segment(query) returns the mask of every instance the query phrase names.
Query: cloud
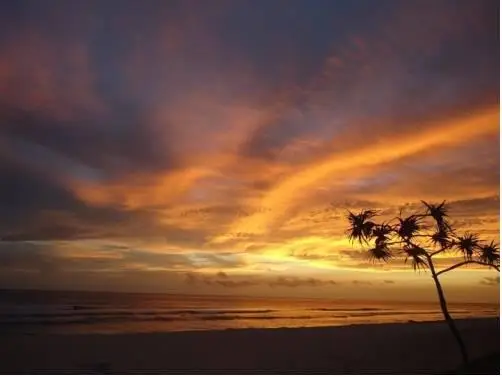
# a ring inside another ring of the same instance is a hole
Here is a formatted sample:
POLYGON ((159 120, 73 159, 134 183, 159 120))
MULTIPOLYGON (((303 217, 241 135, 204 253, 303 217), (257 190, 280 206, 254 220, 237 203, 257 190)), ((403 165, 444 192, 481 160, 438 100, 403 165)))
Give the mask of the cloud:
POLYGON ((205 274, 187 273, 185 283, 193 285, 202 284, 212 286, 218 286, 226 288, 241 288, 259 285, 263 283, 260 278, 252 277, 248 278, 232 279, 225 274, 223 277, 221 271, 214 276, 205 274))
POLYGON ((326 285, 336 285, 337 282, 330 280, 325 280, 313 278, 284 277, 278 277, 277 279, 269 283, 270 286, 273 287, 283 286, 292 288, 299 287, 316 287, 326 285))
POLYGON ((484 285, 488 285, 492 286, 497 285, 497 287, 500 283, 500 277, 498 276, 496 277, 484 277, 481 281, 480 279, 480 284, 484 285))
POLYGON ((408 135, 403 137, 386 140, 378 145, 369 146, 359 150, 334 154, 303 168, 276 185, 273 189, 266 193, 261 203, 262 207, 273 208, 268 214, 258 214, 250 218, 239 221, 231 227, 236 232, 247 230, 252 232, 263 233, 273 225, 275 220, 284 215, 291 204, 303 198, 303 193, 312 186, 320 183, 328 178, 346 177, 361 168, 375 167, 432 148, 442 148, 463 143, 466 139, 487 134, 496 134, 498 130, 498 109, 488 109, 468 118, 448 120, 446 124, 437 122, 427 127, 418 135, 408 135), (452 139, 450 134, 462 134, 462 139, 452 139))
MULTIPOLYGON (((171 272, 204 271, 225 268, 230 271, 247 265, 245 261, 232 254, 215 255, 211 253, 199 253, 191 254, 183 251, 171 250, 165 247, 160 250, 156 250, 147 246, 143 250, 130 247, 125 244, 94 240, 83 240, 81 241, 67 241, 49 242, 45 241, 17 242, 0 241, 0 258, 4 269, 16 269, 37 271, 51 269, 63 272, 82 271, 92 272, 97 270, 114 272, 137 271, 160 271, 171 272)), ((220 274, 224 274, 221 270, 217 278, 224 279, 220 274)))
POLYGON ((225 272, 221 271, 220 271, 217 273, 217 277, 223 279, 229 278, 228 277, 228 276, 225 272))
POLYGON ((128 1, 111 13, 108 5, 97 2, 75 8, 63 4, 55 10, 30 1, 22 6, 0 5, 0 178, 0 236, 7 246, 27 251, 16 255, 16 268, 34 267, 89 270, 152 272, 160 282, 163 271, 182 286, 184 273, 222 274, 211 278, 212 286, 251 286, 259 280, 258 287, 331 287, 329 281, 316 273, 408 269, 399 258, 385 266, 370 264, 365 251, 353 249, 346 239, 346 209, 377 208, 390 217, 404 204, 413 209, 420 199, 451 201, 451 217, 459 230, 479 231, 484 239, 498 239, 499 143, 498 73, 498 6, 493 2, 389 2, 385 4, 342 2, 317 7, 293 0, 286 9, 278 3, 222 2, 210 5, 183 3, 161 8, 153 1, 138 6, 128 1), (274 273, 289 274, 280 281, 265 277, 274 273), (110 244, 129 248, 111 251, 110 244), (45 245, 35 252, 32 245, 45 245))
POLYGON ((59 268, 53 263, 46 247, 35 244, 3 243, 0 243, 0 269, 3 271, 22 272, 33 271, 39 273, 51 273, 59 268))
MULTIPOLYGON (((0 86, 1 90, 0 101, 3 106, 18 107, 26 111, 41 111, 59 119, 68 119, 87 112, 104 114, 106 110, 105 104, 100 99, 95 86, 90 53, 87 45, 78 40, 74 40, 72 44, 57 37, 48 37, 44 31, 25 29, 18 30, 16 37, 4 39, 0 45, 0 86)), ((69 36, 68 29, 64 33, 69 36)))
POLYGON ((235 277, 231 278, 228 274, 224 274, 220 271, 215 275, 200 273, 186 273, 186 283, 193 285, 201 284, 213 286, 219 286, 227 288, 238 288, 262 285, 266 285, 272 288, 279 288, 283 287, 287 288, 304 287, 319 287, 339 284, 333 280, 310 278, 303 278, 292 276, 285 276, 267 277, 256 275, 235 277))

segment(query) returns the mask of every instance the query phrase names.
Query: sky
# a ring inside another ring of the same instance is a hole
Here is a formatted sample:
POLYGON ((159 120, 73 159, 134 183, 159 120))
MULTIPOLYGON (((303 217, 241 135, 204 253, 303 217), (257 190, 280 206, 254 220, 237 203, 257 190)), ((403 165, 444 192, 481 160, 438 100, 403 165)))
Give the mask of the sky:
MULTIPOLYGON (((402 209, 417 209, 421 199, 434 202, 448 201, 452 221, 459 231, 473 230, 487 240, 499 240, 499 1, 473 0, 373 0, 90 1, 6 1, 0 6, 0 286, 8 288, 64 289, 210 294, 412 300, 434 299, 434 288, 428 273, 417 273, 400 259, 385 265, 370 262, 365 250, 347 241, 345 211, 376 207, 390 219, 402 209)), ((442 275, 448 298, 459 301, 498 301, 499 277, 493 270, 470 268, 442 275)), ((452 262, 453 255, 438 259, 440 267, 452 262)))

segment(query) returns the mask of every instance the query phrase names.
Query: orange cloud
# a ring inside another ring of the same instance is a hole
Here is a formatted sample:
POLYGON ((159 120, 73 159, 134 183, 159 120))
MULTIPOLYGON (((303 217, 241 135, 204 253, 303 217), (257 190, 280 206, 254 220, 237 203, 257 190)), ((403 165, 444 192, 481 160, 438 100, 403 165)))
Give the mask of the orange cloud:
POLYGON ((330 155, 319 161, 315 161, 278 183, 268 192, 264 196, 260 203, 262 207, 272 209, 266 213, 260 213, 232 224, 230 233, 245 232, 263 234, 268 232, 276 221, 285 215, 289 207, 293 206, 307 196, 310 188, 320 184, 327 179, 345 179, 363 169, 370 168, 376 169, 381 166, 403 158, 436 148, 441 150, 463 144, 477 137, 489 134, 497 134, 498 130, 499 114, 498 109, 491 108, 473 114, 444 121, 436 121, 424 126, 421 131, 383 140, 357 150, 330 155))
POLYGON ((186 169, 153 176, 145 175, 139 175, 132 177, 128 177, 127 181, 107 184, 98 184, 73 181, 72 188, 81 199, 88 203, 99 206, 122 206, 128 209, 134 209, 161 206, 165 206, 180 198, 184 194, 191 188, 195 181, 210 174, 210 170, 196 169, 186 169))
MULTIPOLYGON (((369 31, 361 26, 326 34, 335 23, 330 17, 345 17, 334 12, 319 30, 302 13, 302 5, 292 5, 293 28, 275 21, 286 14, 280 9, 268 9, 269 20, 255 18, 256 14, 230 1, 214 5, 159 7, 147 4, 136 12, 121 12, 103 29, 99 8, 50 10, 34 22, 12 22, 14 31, 0 41, 0 154, 7 155, 0 167, 9 179, 4 206, 18 217, 16 225, 6 214, 4 234, 11 240, 53 240, 56 257, 92 270, 100 259, 107 270, 190 272, 248 274, 292 274, 281 286, 330 286, 304 277, 339 274, 345 282, 364 281, 364 272, 377 272, 391 281, 407 267, 399 260, 384 266, 369 264, 364 251, 352 249, 345 236, 345 208, 378 208, 394 214, 402 203, 425 199, 455 200, 452 215, 459 230, 470 229, 497 240, 499 229, 498 196, 498 106, 478 107, 495 102, 499 92, 493 82, 491 29, 497 22, 476 2, 461 4, 453 12, 449 4, 405 4, 395 7, 369 31), (248 27, 249 38, 233 32, 236 24, 241 32, 248 27), (66 245, 55 244, 60 239, 74 240, 66 245), (13 208, 10 198, 22 197, 13 208), (310 32, 295 34, 305 26, 310 32), (246 15, 240 23, 234 15, 246 15), (63 28, 69 35, 57 35, 63 28)), ((245 280, 231 282, 220 276, 228 287, 252 286, 245 280)), ((441 265, 452 261, 447 255, 438 259, 441 265)))

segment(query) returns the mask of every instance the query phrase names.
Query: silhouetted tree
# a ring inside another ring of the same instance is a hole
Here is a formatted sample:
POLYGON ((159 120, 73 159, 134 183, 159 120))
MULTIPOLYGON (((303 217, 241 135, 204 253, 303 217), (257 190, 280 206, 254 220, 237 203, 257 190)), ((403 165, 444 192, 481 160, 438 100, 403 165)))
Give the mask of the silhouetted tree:
POLYGON ((488 244, 480 240, 479 235, 469 232, 458 235, 449 222, 445 200, 440 204, 431 204, 423 201, 423 212, 403 217, 401 213, 397 218, 390 222, 377 223, 373 219, 379 214, 374 210, 364 210, 356 214, 349 211, 347 218, 350 223, 348 230, 348 237, 352 242, 357 241, 360 245, 368 247, 370 259, 374 261, 378 260, 386 262, 397 256, 403 256, 406 263, 409 259, 414 270, 429 270, 436 287, 441 309, 445 319, 459 346, 464 363, 468 364, 468 357, 466 348, 461 336, 448 310, 444 293, 439 279, 440 275, 466 265, 476 264, 499 270, 500 266, 499 246, 493 241, 488 244), (435 256, 446 252, 457 252, 463 256, 463 260, 444 269, 437 270, 435 264, 435 256))

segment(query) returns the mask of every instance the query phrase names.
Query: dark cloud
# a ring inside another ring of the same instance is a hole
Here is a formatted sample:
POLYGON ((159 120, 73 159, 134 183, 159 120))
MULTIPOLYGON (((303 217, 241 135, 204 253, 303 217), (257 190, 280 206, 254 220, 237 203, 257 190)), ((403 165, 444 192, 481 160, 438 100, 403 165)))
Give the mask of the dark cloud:
POLYGON ((252 133, 241 147, 241 154, 246 157, 256 158, 268 160, 273 160, 277 158, 281 152, 283 148, 298 138, 306 133, 303 124, 302 114, 297 111, 291 114, 288 120, 288 114, 281 115, 281 119, 274 119, 271 123, 262 125, 252 133))
POLYGON ((16 165, 0 165, 0 172, 3 184, 0 188, 0 209, 2 213, 0 220, 0 238, 4 240, 52 240, 98 238, 156 234, 163 236, 169 234, 168 228, 160 229, 152 214, 145 210, 127 211, 117 208, 89 206, 76 197, 62 185, 42 173, 30 171, 16 165))
MULTIPOLYGON (((83 117, 77 120, 61 121, 43 114, 15 109, 0 108, 0 134, 15 141, 19 140, 46 148, 53 152, 96 170, 106 178, 116 178, 126 174, 132 174, 138 171, 166 170, 177 166, 174 155, 169 153, 169 146, 162 141, 167 137, 168 123, 162 129, 162 135, 156 134, 156 130, 146 124, 140 111, 135 109, 132 104, 117 104, 109 110, 113 115, 104 118, 83 117)), ((29 150, 23 150, 26 155, 34 152, 29 150)))
POLYGON ((2 184, 0 188, 0 208, 2 215, 0 221, 3 225, 11 223, 18 225, 22 221, 28 219, 34 214, 42 210, 61 210, 68 209, 73 210, 82 205, 78 200, 74 198, 73 194, 53 181, 52 179, 41 172, 34 172, 16 164, 9 163, 4 160, 0 165, 0 175, 2 178, 2 184))
POLYGON ((313 278, 288 277, 279 277, 274 280, 268 283, 272 287, 289 287, 291 288, 304 286, 310 287, 314 287, 330 285, 336 285, 337 282, 330 280, 325 280, 313 278))
POLYGON ((50 254, 50 249, 47 245, 43 245, 30 243, 4 242, 0 242, 0 272, 11 271, 24 272, 49 273, 60 269, 52 256, 50 254))
MULTIPOLYGON (((6 269, 29 270, 38 271, 42 270, 75 271, 88 271, 105 270, 117 272, 135 270, 166 270, 179 271, 196 270, 201 267, 221 267, 220 259, 215 258, 211 253, 199 253, 195 260, 192 255, 186 253, 158 252, 121 247, 116 245, 107 245, 106 242, 90 241, 48 242, 15 242, 1 241, 0 246, 0 268, 6 269), (76 249, 79 254, 74 254, 76 249)), ((240 266, 245 263, 235 258, 231 259, 228 255, 221 258, 226 258, 226 263, 230 266, 240 266)), ((225 279, 221 272, 216 278, 225 279)))
MULTIPOLYGON (((4 160, 0 165, 0 175, 2 179, 2 184, 0 188, 0 209, 2 213, 0 217, 0 238, 7 240, 31 240, 74 239, 104 236, 110 228, 127 221, 131 215, 135 218, 135 214, 127 214, 119 209, 107 208, 96 208, 86 205, 77 198, 59 182, 43 172, 31 170, 25 167, 4 160)), ((138 214, 138 217, 146 217, 138 214)))
POLYGON ((198 280, 198 275, 194 273, 189 272, 185 274, 185 282, 188 284, 192 285, 197 284, 198 280))
POLYGON ((266 285, 272 288, 283 287, 289 288, 302 287, 319 287, 339 284, 332 280, 328 280, 312 278, 294 277, 289 277, 279 276, 272 279, 255 275, 254 276, 238 277, 230 277, 227 273, 223 276, 221 272, 217 273, 216 276, 200 273, 193 273, 191 272, 186 274, 186 283, 191 284, 200 284, 225 287, 228 288, 235 288, 259 285, 266 285))
POLYGON ((485 285, 495 286, 496 285, 498 286, 500 283, 500 276, 496 276, 498 277, 484 277, 481 281, 480 279, 480 284, 485 285))
MULTIPOLYGON (((176 269, 180 262, 179 256, 167 256, 160 261, 155 257, 143 259, 139 265, 135 256, 128 258, 127 253, 118 253, 113 250, 84 250, 79 256, 69 255, 74 249, 79 249, 82 245, 70 243, 67 248, 56 251, 61 245, 53 243, 41 242, 0 242, 0 282, 2 287, 10 288, 45 289, 68 289, 133 292, 155 292, 182 286, 182 282, 179 278, 176 269), (169 267, 174 270, 165 270, 161 267, 169 267), (145 270, 145 266, 151 269, 145 270)), ((184 270, 189 269, 189 261, 186 259, 184 270)))
POLYGON ((386 95, 390 95, 394 116, 405 113, 407 117, 422 117, 433 109, 470 105, 485 99, 488 94, 494 102, 497 95, 489 81, 489 77, 497 75, 498 65, 498 16, 498 5, 494 2, 444 1, 440 3, 434 1, 399 3, 389 21, 379 36, 390 44, 388 49, 378 49, 380 44, 374 43, 372 64, 379 68, 386 69, 393 65, 395 77, 399 80, 399 89, 382 86, 387 89, 386 95), (450 94, 469 90, 469 95, 459 97, 450 94))
POLYGON ((452 211, 452 215, 460 217, 475 216, 479 215, 480 212, 486 215, 497 215, 498 217, 500 206, 500 198, 497 194, 497 196, 453 201, 454 202, 449 203, 452 211))
POLYGON ((364 280, 354 280, 353 279, 352 284, 357 285, 372 285, 374 284, 370 281, 364 280))
POLYGON ((247 287, 254 286, 260 284, 260 282, 259 281, 251 280, 231 280, 226 279, 222 280, 215 280, 214 283, 215 284, 225 287, 230 288, 234 288, 247 287))
POLYGON ((386 284, 395 284, 395 281, 393 280, 384 280, 383 283, 386 284))
MULTIPOLYGON (((203 230, 186 230, 159 224, 156 218, 156 212, 147 208, 137 209, 125 209, 118 205, 112 206, 94 206, 83 201, 66 187, 65 179, 58 177, 60 164, 52 169, 36 166, 37 162, 47 163, 43 156, 24 156, 22 160, 31 160, 34 166, 30 166, 23 161, 17 161, 10 156, 5 156, 5 149, 0 152, 0 175, 2 182, 0 189, 0 240, 71 240, 91 238, 124 237, 147 237, 154 236, 167 237, 170 242, 175 244, 198 243, 203 242, 205 235, 203 230)), ((74 174, 79 174, 78 166, 63 166, 74 174)))
POLYGON ((353 248, 355 249, 342 249, 336 253, 340 255, 340 257, 346 257, 352 259, 361 261, 362 260, 369 261, 369 256, 370 256, 367 250, 368 249, 358 248, 359 249, 353 248))
POLYGON ((254 286, 258 285, 263 284, 262 279, 258 277, 254 277, 231 279, 227 274, 220 272, 216 274, 216 276, 207 275, 207 274, 188 272, 185 276, 185 280, 187 284, 194 285, 200 284, 212 286, 218 286, 226 288, 238 288, 254 286))
POLYGON ((242 267, 248 265, 239 253, 234 253, 222 252, 218 253, 204 252, 197 252, 195 253, 189 253, 190 257, 194 266, 201 267, 212 267, 231 268, 242 267))
POLYGON ((217 273, 217 277, 223 279, 229 278, 228 277, 228 276, 225 272, 221 271, 217 273))
POLYGON ((69 179, 75 179, 97 183, 137 173, 146 174, 154 170, 161 171, 174 168, 175 164, 166 146, 157 144, 160 139, 131 112, 131 107, 116 109, 125 122, 114 127, 113 119, 96 121, 82 119, 76 122, 62 122, 43 115, 24 111, 0 108, 0 143, 3 149, 0 153, 0 174, 3 183, 0 189, 0 238, 14 240, 39 240, 99 237, 121 233, 119 225, 136 223, 144 226, 144 233, 169 234, 168 228, 160 230, 149 210, 127 211, 119 207, 96 207, 83 202, 66 186, 69 179), (66 214, 66 220, 61 220, 62 216, 52 217, 45 212, 66 214))
POLYGON ((141 265, 147 268, 167 268, 176 269, 191 268, 192 265, 191 261, 187 255, 180 253, 171 253, 165 252, 159 253, 135 250, 131 250, 122 254, 123 265, 126 266, 130 265, 137 266, 141 265))
POLYGON ((354 30, 363 29, 385 16, 389 4, 385 1, 377 5, 373 2, 364 0, 356 3, 348 1, 344 2, 318 1, 315 5, 301 0, 270 2, 262 0, 249 2, 233 3, 228 10, 225 17, 220 22, 219 35, 227 49, 253 64, 260 77, 272 87, 277 87, 282 83, 302 85, 317 74, 325 56, 335 43, 341 44, 350 36, 349 25, 354 30), (370 13, 372 17, 360 17, 370 13), (308 58, 304 55, 307 49, 309 53, 308 58))

